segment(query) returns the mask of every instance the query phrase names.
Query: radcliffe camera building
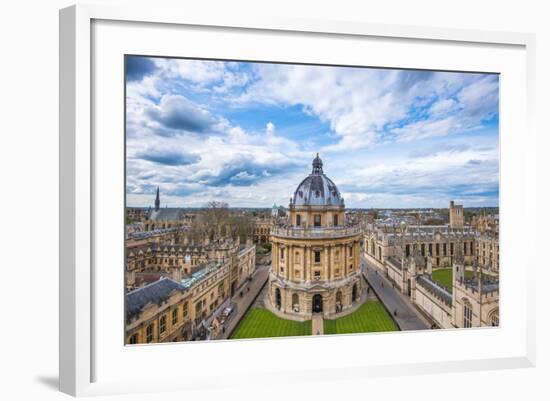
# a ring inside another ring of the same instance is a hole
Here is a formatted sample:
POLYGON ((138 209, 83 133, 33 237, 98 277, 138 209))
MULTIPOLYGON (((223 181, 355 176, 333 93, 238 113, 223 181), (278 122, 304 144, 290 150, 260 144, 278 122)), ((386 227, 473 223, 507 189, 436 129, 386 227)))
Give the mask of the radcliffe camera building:
POLYGON ((335 184, 324 174, 322 161, 318 155, 313 161, 312 173, 299 184, 290 200, 288 218, 285 224, 273 228, 271 237, 272 245, 272 267, 269 279, 269 304, 274 313, 284 317, 299 320, 310 320, 313 313, 320 313, 326 318, 351 312, 363 299, 363 287, 360 269, 360 255, 361 233, 360 226, 347 226, 344 200, 335 184))

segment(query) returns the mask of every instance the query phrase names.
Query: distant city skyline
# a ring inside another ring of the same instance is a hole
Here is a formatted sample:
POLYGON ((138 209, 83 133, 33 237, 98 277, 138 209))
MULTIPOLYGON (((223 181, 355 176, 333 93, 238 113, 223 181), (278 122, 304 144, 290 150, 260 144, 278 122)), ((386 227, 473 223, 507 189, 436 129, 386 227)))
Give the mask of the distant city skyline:
POLYGON ((127 206, 154 206, 156 187, 160 187, 161 207, 201 207, 211 200, 225 201, 232 207, 270 207, 274 204, 287 206, 296 187, 311 171, 311 162, 318 151, 323 161, 325 174, 338 186, 348 208, 446 208, 452 199, 466 207, 499 207, 499 75, 364 68, 177 59, 126 56, 126 76, 127 206))

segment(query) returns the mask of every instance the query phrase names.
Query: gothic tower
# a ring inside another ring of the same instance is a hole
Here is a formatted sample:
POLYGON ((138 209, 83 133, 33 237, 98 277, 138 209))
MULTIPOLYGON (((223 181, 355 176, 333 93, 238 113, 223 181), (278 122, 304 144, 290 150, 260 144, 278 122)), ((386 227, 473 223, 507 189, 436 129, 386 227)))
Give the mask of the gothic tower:
POLYGON ((457 285, 457 280, 461 284, 463 284, 465 276, 465 265, 463 251, 463 246, 462 242, 458 242, 456 249, 456 254, 452 261, 453 277, 453 286, 457 285))
POLYGON ((461 205, 455 204, 454 201, 450 201, 449 214, 450 228, 453 229, 462 229, 464 226, 464 219, 463 206, 461 205))
POLYGON ((160 207, 160 202, 159 191, 159 187, 157 187, 155 203, 155 211, 158 211, 160 207))

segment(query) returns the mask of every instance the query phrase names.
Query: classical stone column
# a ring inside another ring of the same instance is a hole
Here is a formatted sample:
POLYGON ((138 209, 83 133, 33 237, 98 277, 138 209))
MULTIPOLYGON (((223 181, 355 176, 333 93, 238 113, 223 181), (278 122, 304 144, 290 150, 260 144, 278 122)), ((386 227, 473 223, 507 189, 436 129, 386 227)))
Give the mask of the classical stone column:
POLYGON ((329 264, 329 259, 328 255, 330 247, 326 246, 323 247, 324 270, 323 275, 323 279, 328 282, 329 268, 328 262, 329 264))
POLYGON ((294 256, 292 244, 287 247, 288 256, 287 261, 287 279, 294 280, 294 265, 293 260, 294 262, 294 256))
POLYGON ((306 247, 303 247, 302 250, 302 264, 303 280, 306 281, 308 280, 307 270, 306 261, 306 247))
POLYGON ((313 251, 310 245, 307 245, 308 261, 308 268, 307 266, 308 272, 308 276, 309 280, 312 280, 313 274, 312 270, 313 262, 313 251))

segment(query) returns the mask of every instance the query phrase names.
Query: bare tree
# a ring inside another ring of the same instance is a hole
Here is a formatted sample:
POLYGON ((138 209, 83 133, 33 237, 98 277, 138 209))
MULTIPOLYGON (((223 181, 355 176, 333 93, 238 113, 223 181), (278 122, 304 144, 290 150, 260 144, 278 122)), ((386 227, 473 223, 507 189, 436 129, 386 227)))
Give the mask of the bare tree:
POLYGON ((215 201, 211 201, 206 204, 204 214, 204 224, 210 239, 214 239, 222 234, 222 229, 228 224, 229 210, 228 204, 225 202, 215 201))
POLYGON ((253 224, 251 216, 244 214, 235 215, 237 214, 230 216, 229 221, 229 225, 231 228, 231 235, 233 239, 239 238, 241 243, 245 242, 247 238, 250 234, 252 230, 252 224, 253 224))

